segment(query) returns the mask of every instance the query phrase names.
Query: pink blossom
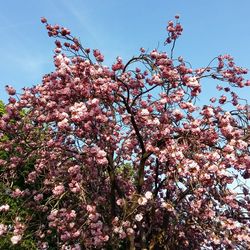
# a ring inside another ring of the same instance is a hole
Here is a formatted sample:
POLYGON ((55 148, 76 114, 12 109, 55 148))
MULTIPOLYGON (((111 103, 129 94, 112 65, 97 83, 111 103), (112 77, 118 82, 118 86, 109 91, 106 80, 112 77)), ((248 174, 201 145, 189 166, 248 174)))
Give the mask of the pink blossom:
POLYGON ((69 187, 71 191, 71 192, 76 193, 80 192, 81 189, 80 184, 75 181, 71 181, 73 182, 69 183, 69 187))
POLYGON ((63 192, 64 194, 65 189, 63 185, 60 184, 60 185, 55 186, 53 190, 52 191, 54 195, 58 196, 62 194, 63 192))
POLYGON ((208 171, 212 172, 216 172, 218 169, 219 168, 215 165, 211 165, 210 167, 209 165, 208 171))
POLYGON ((106 157, 107 153, 103 150, 99 150, 97 153, 97 157, 99 158, 103 158, 106 157))
POLYGON ((223 149, 223 151, 230 153, 234 151, 234 147, 231 145, 226 145, 223 149))
POLYGON ((67 117, 66 119, 65 117, 62 121, 58 122, 58 126, 60 129, 64 129, 68 128, 69 124, 67 117))
POLYGON ((152 192, 148 191, 145 193, 145 198, 149 200, 153 198, 153 196, 152 192))
POLYGON ((104 240, 105 242, 109 240, 109 236, 107 235, 106 234, 103 238, 103 242, 104 240))
POLYGON ((0 224, 0 236, 1 236, 7 232, 7 225, 5 225, 1 223, 0 224))
POLYGON ((107 165, 108 164, 108 160, 105 158, 97 158, 97 163, 101 165, 107 165))
POLYGON ((43 198, 43 194, 38 194, 34 196, 34 200, 37 201, 41 201, 43 198))
POLYGON ((20 197, 24 195, 24 191, 22 191, 18 188, 17 188, 12 192, 12 196, 15 197, 20 197))
POLYGON ((207 107, 202 111, 204 112, 202 112, 205 116, 210 117, 214 116, 214 112, 212 108, 211 107, 207 107))
POLYGON ((133 234, 135 233, 134 230, 131 228, 127 228, 126 231, 129 236, 135 235, 133 234))
POLYGON ((173 117, 174 115, 178 121, 179 120, 183 118, 183 115, 181 111, 177 109, 175 109, 174 111, 173 109, 172 115, 173 113, 173 117))
POLYGON ((125 202, 123 199, 118 199, 116 202, 116 203, 118 206, 122 206, 126 203, 125 202))
POLYGON ((199 87, 200 85, 196 77, 189 77, 187 83, 185 84, 189 87, 199 87))
POLYGON ((16 91, 12 86, 6 85, 5 88, 9 95, 15 95, 16 93, 16 91))
POLYGON ((76 166, 72 166, 68 169, 68 173, 72 175, 75 175, 80 172, 80 168, 82 168, 78 165, 74 165, 76 166))
POLYGON ((13 245, 15 245, 19 243, 19 242, 22 238, 22 236, 20 235, 15 235, 11 237, 11 241, 13 245))
POLYGON ((89 213, 94 212, 95 211, 95 207, 90 205, 86 205, 88 206, 86 208, 89 213))
POLYGON ((136 214, 135 219, 135 220, 139 222, 143 219, 143 215, 140 213, 138 214, 136 214))
POLYGON ((46 23, 47 21, 48 20, 44 17, 42 17, 41 20, 42 23, 46 23))
POLYGON ((144 197, 140 197, 138 200, 138 204, 141 205, 146 205, 147 203, 147 199, 144 197))
POLYGON ((3 212, 1 211, 5 212, 9 210, 10 206, 7 204, 0 206, 0 212, 3 212))
POLYGON ((142 115, 149 115, 149 111, 146 109, 142 109, 141 112, 142 115))

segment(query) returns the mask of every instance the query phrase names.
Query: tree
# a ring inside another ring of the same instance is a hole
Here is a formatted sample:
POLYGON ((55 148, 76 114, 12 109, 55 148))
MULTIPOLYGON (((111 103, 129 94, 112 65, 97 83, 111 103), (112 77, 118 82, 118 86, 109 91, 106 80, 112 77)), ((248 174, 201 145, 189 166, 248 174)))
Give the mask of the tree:
MULTIPOLYGON (((72 36, 69 29, 56 25, 49 25, 46 19, 42 18, 50 36, 57 38, 54 59, 55 71, 44 76, 41 84, 24 89, 23 93, 15 98, 15 90, 10 86, 5 86, 11 97, 0 120, 0 129, 2 138, 7 136, 8 140, 1 140, 0 149, 8 153, 0 162, 2 183, 9 188, 9 197, 16 199, 27 214, 12 216, 14 229, 1 222, 0 237, 11 237, 13 245, 19 246, 29 231, 33 233, 38 249, 247 249, 250 243, 249 218, 250 202, 249 189, 244 180, 250 177, 249 130, 249 107, 246 101, 238 97, 234 89, 250 86, 250 81, 243 78, 247 70, 236 65, 232 57, 228 55, 222 55, 215 58, 205 67, 194 69, 181 57, 175 59, 173 54, 177 38, 182 34, 182 28, 177 15, 176 22, 170 21, 167 26, 168 36, 164 44, 170 44, 170 54, 155 49, 148 53, 142 47, 138 56, 132 57, 126 64, 119 56, 111 68, 103 65, 104 57, 99 50, 92 50, 85 48, 76 37, 72 36), (203 77, 217 83, 218 97, 211 97, 210 102, 203 106, 199 101, 203 77)), ((8 204, 1 204, 0 210, 7 215, 13 208, 8 204)))

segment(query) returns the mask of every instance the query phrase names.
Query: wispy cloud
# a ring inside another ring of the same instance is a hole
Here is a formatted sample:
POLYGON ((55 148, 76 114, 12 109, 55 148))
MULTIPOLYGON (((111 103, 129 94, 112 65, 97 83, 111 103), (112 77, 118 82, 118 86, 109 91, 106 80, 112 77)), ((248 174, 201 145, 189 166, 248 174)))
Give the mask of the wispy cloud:
POLYGON ((49 71, 54 70, 52 65, 51 60, 47 60, 47 58, 39 56, 35 56, 31 54, 24 55, 22 54, 14 54, 16 55, 11 54, 4 59, 9 66, 5 68, 5 75, 0 77, 0 99, 6 102, 7 100, 7 96, 4 89, 6 84, 9 84, 15 87, 19 93, 23 87, 27 87, 38 84, 42 79, 43 75, 49 71))
MULTIPOLYGON (((75 1, 70 1, 64 0, 63 3, 65 7, 69 13, 69 15, 73 17, 78 24, 84 29, 85 34, 89 35, 91 39, 91 42, 95 44, 94 46, 96 46, 102 50, 103 53, 105 51, 104 57, 105 55, 105 63, 110 64, 112 64, 117 56, 120 55, 126 55, 127 51, 124 46, 121 46, 118 44, 114 46, 110 46, 109 40, 112 36, 111 34, 109 35, 107 30, 100 30, 101 25, 100 24, 101 20, 100 17, 94 17, 90 15, 91 14, 86 11, 88 10, 88 6, 84 6, 84 4, 82 0, 80 7, 75 1), (107 59, 106 55, 110 56, 107 59)), ((112 39, 111 39, 113 43, 115 44, 114 40, 112 39)), ((90 47, 93 48, 93 44, 91 44, 90 47)), ((120 39, 115 39, 118 40, 120 39)))
MULTIPOLYGON (((52 61, 48 59, 48 55, 44 54, 42 49, 37 49, 40 47, 35 44, 32 47, 31 45, 36 42, 36 37, 29 36, 27 32, 29 27, 33 24, 34 20, 30 21, 18 22, 17 20, 13 20, 7 16, 1 15, 0 19, 1 23, 0 28, 0 36, 5 38, 6 43, 2 42, 0 49, 1 58, 5 63, 2 67, 6 72, 15 71, 15 75, 19 75, 30 76, 25 78, 31 79, 41 75, 44 71, 45 68, 48 68, 48 62, 52 61)), ((5 75, 5 79, 9 76, 5 75)))
POLYGON ((15 65, 16 65, 17 68, 24 73, 28 73, 31 77, 34 76, 39 76, 43 73, 44 69, 48 67, 49 65, 48 60, 49 62, 48 58, 43 57, 39 55, 35 56, 31 55, 33 54, 22 55, 24 54, 20 54, 18 55, 12 56, 8 59, 13 62, 11 63, 15 65))
POLYGON ((13 29, 18 29, 28 25, 29 24, 31 24, 31 22, 16 22, 18 23, 13 23, 1 25, 0 28, 0 32, 7 31, 9 31, 13 29))
POLYGON ((68 11, 70 12, 70 15, 76 19, 77 23, 79 23, 81 26, 88 34, 95 43, 98 43, 98 37, 96 33, 94 32, 93 31, 94 23, 88 18, 86 13, 84 13, 83 8, 83 6, 80 7, 73 4, 72 2, 68 1, 63 1, 63 3, 68 11))

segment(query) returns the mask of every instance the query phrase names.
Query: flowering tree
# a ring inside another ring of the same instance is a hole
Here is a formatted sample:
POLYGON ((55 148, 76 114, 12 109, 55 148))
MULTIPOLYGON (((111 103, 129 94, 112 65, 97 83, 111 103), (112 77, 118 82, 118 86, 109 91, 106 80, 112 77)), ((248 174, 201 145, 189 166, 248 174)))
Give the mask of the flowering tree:
POLYGON ((181 57, 175 59, 173 54, 176 41, 183 31, 176 15, 176 22, 170 21, 167 26, 168 36, 165 43, 170 45, 170 54, 153 49, 150 53, 141 48, 139 54, 125 63, 119 56, 111 68, 103 65, 104 57, 99 50, 86 49, 66 28, 48 24, 46 19, 42 18, 50 37, 57 37, 54 60, 55 71, 44 76, 41 84, 27 89, 19 96, 11 86, 5 86, 10 96, 0 120, 1 141, 0 148, 4 153, 0 160, 1 180, 8 192, 1 195, 0 214, 0 238, 8 239, 9 244, 19 250, 23 241, 32 235, 37 249, 248 249, 250 242, 249 218, 250 204, 249 190, 244 180, 250 177, 249 132, 249 109, 246 101, 239 98, 233 89, 250 85, 243 77, 247 70, 235 65, 233 58, 228 55, 218 56, 206 67, 194 69, 181 57), (202 105, 198 102, 204 77, 217 84, 218 97, 212 96, 209 103, 202 105), (20 209, 13 210, 9 200, 18 202, 20 209))

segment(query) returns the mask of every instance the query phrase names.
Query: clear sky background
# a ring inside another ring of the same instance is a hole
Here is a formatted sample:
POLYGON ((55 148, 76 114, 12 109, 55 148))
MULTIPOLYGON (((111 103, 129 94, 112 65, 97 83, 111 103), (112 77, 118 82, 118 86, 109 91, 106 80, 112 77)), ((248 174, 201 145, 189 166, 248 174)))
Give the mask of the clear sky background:
MULTIPOLYGON (((49 38, 44 27, 40 22, 40 17, 44 16, 53 24, 57 23, 71 29, 72 33, 81 39, 83 46, 100 49, 105 54, 105 63, 110 66, 118 54, 126 60, 138 53, 139 48, 153 49, 163 43, 167 34, 165 28, 168 21, 173 18, 175 14, 180 14, 184 32, 176 45, 175 56, 181 55, 195 67, 206 66, 211 59, 218 55, 227 53, 231 54, 239 65, 250 69, 250 0, 122 0, 46 0, 40 1, 28 0, 22 1, 16 0, 0 1, 0 99, 7 101, 7 95, 4 89, 5 84, 13 85, 19 92, 22 87, 31 86, 40 82, 44 74, 53 71, 53 54, 54 44, 53 39, 49 38)), ((240 92, 244 97, 250 101, 250 88, 240 92)), ((205 94, 212 91, 207 85, 205 94)))

